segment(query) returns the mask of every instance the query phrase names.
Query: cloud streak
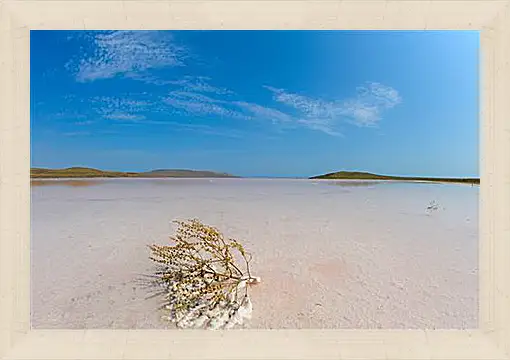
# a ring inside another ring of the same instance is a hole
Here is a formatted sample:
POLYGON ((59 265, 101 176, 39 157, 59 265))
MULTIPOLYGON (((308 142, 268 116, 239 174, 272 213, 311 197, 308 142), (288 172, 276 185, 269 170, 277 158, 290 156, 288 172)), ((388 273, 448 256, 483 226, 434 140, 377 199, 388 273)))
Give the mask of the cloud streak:
POLYGON ((100 97, 93 97, 90 101, 92 105, 92 109, 97 113, 97 115, 105 119, 120 121, 131 121, 131 122, 143 120, 145 117, 142 113, 146 111, 152 107, 151 102, 143 100, 134 100, 127 97, 118 97, 102 96, 100 97))
POLYGON ((177 94, 172 94, 162 100, 165 101, 163 102, 175 109, 183 111, 186 115, 203 116, 217 116, 222 118, 226 118, 244 120, 249 120, 250 117, 228 106, 229 102, 224 102, 212 99, 209 100, 205 97, 198 97, 200 98, 179 95, 177 94))
POLYGON ((337 128, 343 124, 348 123, 363 127, 376 126, 381 119, 383 112, 396 106, 402 102, 402 100, 397 90, 379 83, 371 82, 357 88, 355 96, 346 99, 329 101, 328 100, 316 99, 297 94, 291 93, 285 90, 267 86, 264 87, 272 92, 274 101, 284 105, 292 111, 294 115, 288 115, 293 117, 297 123, 308 128, 324 132, 330 135, 340 135, 341 133, 337 128))
POLYGON ((145 116, 141 115, 136 115, 127 113, 119 112, 115 112, 108 114, 104 115, 104 118, 108 119, 124 121, 137 121, 145 119, 145 116))
POLYGON ((234 94, 231 90, 224 88, 214 86, 209 83, 210 79, 209 77, 197 76, 199 77, 187 76, 181 79, 173 81, 167 81, 168 84, 179 85, 184 91, 204 93, 212 93, 218 95, 223 95, 234 94))
POLYGON ((239 101, 237 101, 232 103, 232 104, 237 106, 252 114, 253 117, 257 119, 266 119, 271 121, 275 124, 285 122, 285 123, 293 121, 293 117, 276 109, 259 105, 258 104, 239 101))
POLYGON ((208 82, 209 78, 203 77, 186 77, 177 81, 171 81, 172 84, 179 86, 178 90, 171 91, 168 95, 161 100, 175 110, 181 111, 185 114, 197 116, 217 116, 222 118, 226 118, 244 120, 250 120, 249 116, 236 109, 235 105, 232 101, 227 99, 225 95, 233 94, 233 92, 227 89, 214 86, 208 82), (220 99, 215 97, 220 95, 224 97, 220 99))
POLYGON ((68 68, 74 68, 77 82, 89 82, 101 79, 107 79, 122 75, 131 75, 136 73, 164 67, 182 66, 186 57, 186 50, 182 47, 177 46, 169 33, 156 31, 100 31, 96 32, 87 32, 91 44, 91 48, 88 56, 80 60, 77 65, 68 63, 68 68))

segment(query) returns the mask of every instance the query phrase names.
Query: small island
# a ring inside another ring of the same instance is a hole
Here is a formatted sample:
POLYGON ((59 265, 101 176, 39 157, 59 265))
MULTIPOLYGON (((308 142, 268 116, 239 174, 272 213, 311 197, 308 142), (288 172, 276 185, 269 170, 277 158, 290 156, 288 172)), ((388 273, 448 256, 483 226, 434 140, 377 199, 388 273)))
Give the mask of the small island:
POLYGON ((236 176, 229 174, 210 171, 174 169, 161 169, 144 172, 131 172, 107 171, 85 167, 69 167, 71 168, 57 169, 35 168, 31 168, 31 178, 36 179, 70 178, 170 178, 168 177, 177 178, 235 178, 236 176))
POLYGON ((477 178, 447 178, 425 177, 409 177, 397 176, 381 175, 365 172, 339 171, 340 172, 327 173, 327 174, 310 177, 310 179, 318 179, 341 180, 385 180, 408 181, 440 182, 458 183, 479 184, 481 179, 477 178))

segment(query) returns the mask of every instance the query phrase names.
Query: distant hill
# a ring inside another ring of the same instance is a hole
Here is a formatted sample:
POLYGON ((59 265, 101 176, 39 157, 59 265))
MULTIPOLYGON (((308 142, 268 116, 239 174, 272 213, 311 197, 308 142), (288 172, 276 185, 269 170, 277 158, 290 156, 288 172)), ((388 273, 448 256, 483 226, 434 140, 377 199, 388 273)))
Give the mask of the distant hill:
POLYGON ((220 178, 226 177, 230 178, 237 177, 227 173, 221 173, 210 171, 189 170, 183 169, 160 169, 147 172, 139 173, 137 177, 176 177, 197 178, 201 177, 220 178))
POLYGON ((447 178, 425 177, 409 177, 395 176, 381 175, 365 172, 340 171, 311 177, 310 179, 329 179, 362 180, 391 180, 414 181, 446 182, 465 183, 480 184, 480 178, 447 178))
POLYGON ((203 171, 174 169, 164 169, 145 172, 129 172, 107 171, 84 167, 70 167, 72 168, 57 169, 31 168, 31 178, 124 178, 128 177, 133 178, 163 178, 167 177, 196 178, 202 178, 209 177, 213 178, 224 177, 236 177, 230 174, 208 171, 203 171))
POLYGON ((79 178, 110 177, 135 177, 137 173, 120 172, 112 171, 105 171, 91 168, 83 167, 70 167, 72 168, 57 169, 31 168, 31 178, 79 178))

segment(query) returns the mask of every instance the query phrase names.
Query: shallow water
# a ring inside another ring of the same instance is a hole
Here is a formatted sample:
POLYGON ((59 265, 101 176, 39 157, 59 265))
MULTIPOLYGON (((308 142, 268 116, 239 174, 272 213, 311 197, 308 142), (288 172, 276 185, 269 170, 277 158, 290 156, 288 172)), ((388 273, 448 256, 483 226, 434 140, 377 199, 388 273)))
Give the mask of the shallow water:
POLYGON ((146 244, 165 243, 174 230, 171 220, 197 218, 240 240, 253 255, 252 272, 262 277, 262 283, 252 289, 253 318, 249 326, 255 328, 477 328, 478 294, 478 186, 407 182, 235 179, 88 179, 47 181, 32 187, 32 321, 34 328, 163 328, 167 325, 160 320, 159 298, 146 299, 147 293, 138 279, 151 271, 146 244), (433 200, 441 208, 428 214, 426 208, 433 200))

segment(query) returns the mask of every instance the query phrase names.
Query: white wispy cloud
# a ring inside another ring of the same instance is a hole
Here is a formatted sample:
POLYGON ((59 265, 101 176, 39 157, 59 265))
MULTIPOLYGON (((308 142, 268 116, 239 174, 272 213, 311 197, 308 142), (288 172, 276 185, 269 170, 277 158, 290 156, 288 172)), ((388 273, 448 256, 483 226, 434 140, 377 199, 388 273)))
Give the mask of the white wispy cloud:
POLYGON ((105 113, 104 118, 108 119, 124 121, 136 121, 145 119, 145 115, 138 115, 120 112, 114 112, 112 113, 106 114, 105 113))
POLYGON ((67 67, 75 71, 77 81, 84 82, 110 78, 120 75, 133 74, 163 67, 183 65, 186 54, 186 50, 174 43, 170 34, 157 31, 102 31, 98 32, 90 32, 91 46, 91 53, 76 64, 72 62, 67 67))
POLYGON ((343 136, 343 133, 338 130, 334 129, 330 122, 326 120, 322 119, 297 119, 297 123, 308 128, 312 130, 320 131, 329 135, 334 136, 343 136))
POLYGON ((356 95, 350 98, 338 100, 330 100, 316 99, 297 94, 291 93, 285 90, 267 86, 264 87, 271 91, 275 101, 285 105, 292 109, 294 113, 292 116, 296 122, 311 129, 322 131, 331 135, 341 135, 338 127, 344 123, 350 123, 359 126, 375 126, 382 118, 382 113, 386 110, 390 109, 401 103, 402 100, 397 90, 379 83, 372 82, 357 88, 356 95))
POLYGON ((203 97, 197 99, 192 97, 176 95, 177 94, 171 94, 171 95, 163 99, 164 103, 187 114, 198 116, 205 116, 212 115, 227 118, 248 120, 250 117, 225 105, 221 101, 217 100, 208 101, 203 97))
POLYGON ((394 107, 403 101, 397 90, 379 83, 370 83, 364 86, 358 87, 357 92, 357 96, 340 103, 339 109, 339 115, 347 117, 351 123, 361 126, 373 126, 381 120, 383 112, 394 107))
POLYGON ((151 108, 151 102, 143 100, 137 100, 131 99, 127 96, 118 97, 104 96, 94 97, 89 100, 92 105, 92 109, 96 112, 97 115, 105 119, 121 121, 140 121, 146 118, 142 113, 151 108))
POLYGON ((311 118, 327 118, 332 116, 333 104, 319 99, 315 99, 292 93, 290 93, 282 89, 278 89, 270 86, 263 86, 267 89, 273 92, 273 97, 275 101, 288 105, 299 111, 305 116, 311 118))
POLYGON ((258 104, 238 101, 232 103, 242 108, 252 114, 254 118, 261 119, 266 119, 272 121, 273 123, 286 122, 290 122, 294 120, 293 117, 276 109, 259 105, 258 104))
POLYGON ((169 93, 169 97, 184 99, 188 99, 191 101, 196 101, 214 103, 227 103, 229 102, 221 99, 219 99, 213 98, 209 96, 199 93, 179 90, 176 90, 169 93))
POLYGON ((250 117, 235 109, 233 102, 224 98, 219 99, 211 96, 224 95, 233 94, 230 90, 213 86, 207 82, 210 78, 202 77, 186 77, 180 80, 170 82, 174 85, 179 85, 178 90, 171 91, 168 95, 161 100, 166 104, 170 106, 174 109, 182 111, 183 113, 198 116, 206 116, 210 115, 228 118, 246 120, 250 119, 250 117), (205 95, 204 92, 213 95, 205 95))
POLYGON ((225 88, 213 86, 210 83, 211 78, 202 76, 185 76, 184 78, 177 80, 173 80, 167 81, 168 84, 179 85, 184 91, 193 92, 200 92, 211 93, 219 95, 223 95, 234 94, 231 90, 225 88))

